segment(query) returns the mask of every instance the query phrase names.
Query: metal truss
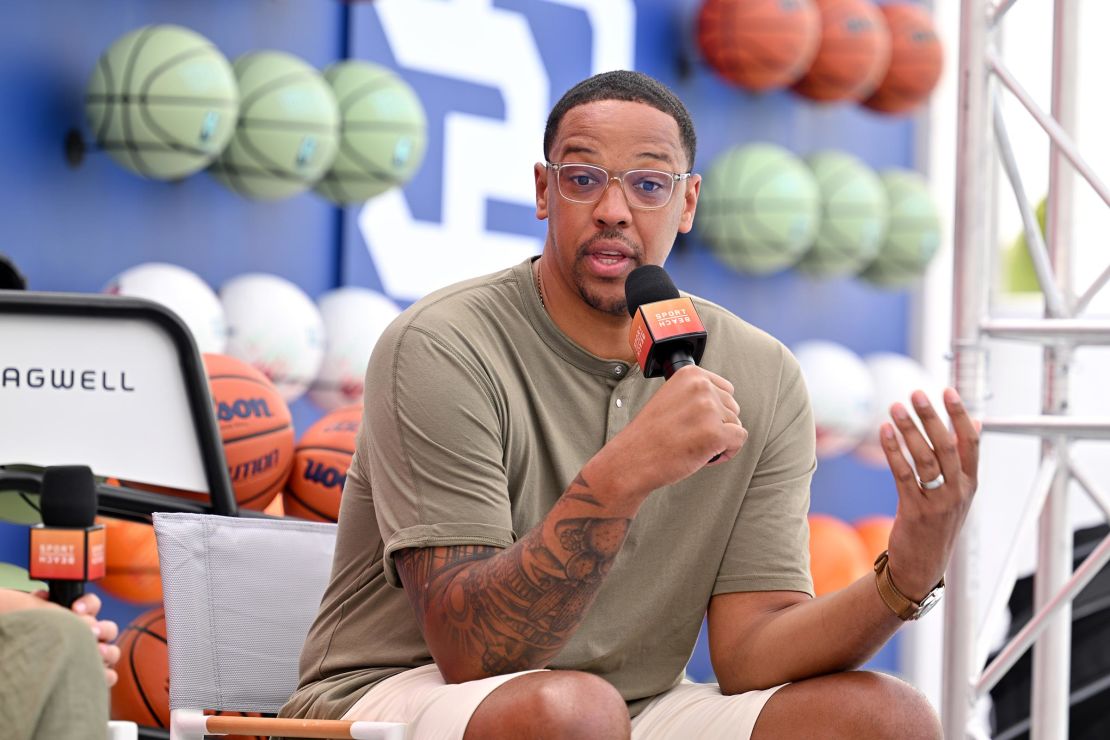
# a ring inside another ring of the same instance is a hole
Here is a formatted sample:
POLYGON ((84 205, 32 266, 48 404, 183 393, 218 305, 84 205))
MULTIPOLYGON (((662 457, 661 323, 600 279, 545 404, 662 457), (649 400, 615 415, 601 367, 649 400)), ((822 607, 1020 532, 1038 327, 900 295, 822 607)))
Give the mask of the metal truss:
POLYGON ((983 419, 983 432, 1034 435, 1041 439, 1041 461, 1012 546, 982 620, 978 619, 971 571, 976 550, 976 509, 974 505, 948 569, 941 721, 947 738, 968 737, 974 703, 987 694, 1031 646, 1034 652, 1030 728, 1032 740, 1059 740, 1068 736, 1072 601, 1110 559, 1110 538, 1104 539, 1073 573, 1073 535, 1068 518, 1067 488, 1074 480, 1110 519, 1110 492, 1100 488, 1070 454, 1073 442, 1085 439, 1110 439, 1110 418, 1089 418, 1068 413, 1069 373, 1076 347, 1110 344, 1110 322, 1084 316, 1092 298, 1110 281, 1110 266, 1079 292, 1072 280, 1072 199, 1076 173, 1110 206, 1110 191, 1082 156, 1075 142, 1078 0, 1054 0, 1051 111, 1043 111, 1005 66, 995 46, 995 32, 1017 0, 962 0, 960 24, 958 120, 954 249, 953 380, 974 417, 984 417, 988 339, 1024 340, 1044 347, 1041 415, 983 419), (992 252, 997 242, 991 228, 994 209, 992 174, 1000 164, 1021 212, 1026 242, 1045 301, 1044 319, 1004 320, 991 317, 992 252), (1049 137, 1050 153, 1046 232, 1043 238, 1019 170, 1000 103, 1002 96, 1013 96, 1049 137), (978 625, 989 625, 1006 609, 1016 576, 1017 543, 1036 523, 1039 529, 1033 617, 988 664, 989 635, 979 634, 978 625))

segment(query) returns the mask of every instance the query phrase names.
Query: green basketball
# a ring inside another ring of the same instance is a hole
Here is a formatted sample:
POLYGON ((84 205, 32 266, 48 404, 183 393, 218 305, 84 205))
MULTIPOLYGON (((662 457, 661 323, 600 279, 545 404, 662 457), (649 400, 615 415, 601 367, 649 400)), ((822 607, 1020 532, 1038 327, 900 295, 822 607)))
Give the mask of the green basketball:
POLYGON ((699 235, 726 264, 741 271, 754 274, 771 273, 793 265, 813 242, 819 224, 820 208, 818 187, 813 175, 803 162, 786 149, 768 144, 752 144, 729 149, 712 163, 703 183, 695 221, 699 235))
POLYGON ((806 159, 819 185, 821 208, 820 226, 814 243, 797 266, 800 271, 816 277, 832 277, 855 274, 878 255, 887 227, 887 195, 881 180, 869 167, 856 157, 843 152, 825 151, 810 156, 806 159))
POLYGON ((315 188, 318 193, 338 204, 359 203, 406 182, 415 174, 424 157, 427 135, 426 115, 420 99, 406 82, 388 68, 360 61, 348 60, 333 65, 325 70, 324 76, 331 86, 339 105, 341 117, 341 131, 339 151, 331 167, 315 188))
POLYGON ((860 275, 864 279, 879 286, 890 288, 904 287, 921 277, 940 244, 941 228, 937 207, 930 194, 926 179, 914 171, 892 169, 881 173, 881 179, 887 192, 889 217, 886 237, 876 259, 868 265, 860 275))
POLYGON ((250 198, 268 200, 288 197, 307 190, 321 178, 335 160, 339 137, 339 109, 330 86, 315 69, 295 56, 278 51, 257 51, 240 56, 233 64, 241 95, 240 113, 237 127, 229 145, 209 169, 215 178, 236 192, 250 198))
POLYGON ((119 38, 100 58, 87 86, 85 109, 97 146, 126 168, 144 177, 175 181, 205 168, 220 154, 232 136, 239 107, 239 93, 232 67, 222 53, 206 38, 186 28, 169 24, 142 27, 119 38))
MULTIPOLYGON (((1024 231, 1007 247, 1003 249, 1001 257, 1002 285, 1003 290, 1008 293, 1041 293, 1041 287, 1028 248, 1024 231)), ((1045 197, 1037 205, 1035 213, 1042 237, 1045 233, 1047 200, 1045 197)))
POLYGON ((29 573, 26 569, 9 563, 0 562, 0 588, 20 591, 28 593, 47 589, 47 583, 29 578, 29 573))
POLYGON ((42 519, 39 503, 39 495, 35 494, 12 490, 0 490, 0 521, 23 525, 30 525, 41 523, 42 519))

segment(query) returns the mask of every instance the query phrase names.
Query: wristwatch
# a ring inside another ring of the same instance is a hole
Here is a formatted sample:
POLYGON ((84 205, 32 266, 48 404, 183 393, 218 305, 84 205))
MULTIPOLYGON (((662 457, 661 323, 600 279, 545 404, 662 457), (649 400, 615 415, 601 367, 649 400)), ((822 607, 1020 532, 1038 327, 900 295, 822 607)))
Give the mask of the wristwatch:
POLYGON ((888 551, 883 551, 875 561, 874 567, 879 595, 887 606, 903 621, 917 620, 929 612, 940 599, 944 591, 944 578, 919 602, 912 600, 901 592, 893 582, 888 565, 888 551))

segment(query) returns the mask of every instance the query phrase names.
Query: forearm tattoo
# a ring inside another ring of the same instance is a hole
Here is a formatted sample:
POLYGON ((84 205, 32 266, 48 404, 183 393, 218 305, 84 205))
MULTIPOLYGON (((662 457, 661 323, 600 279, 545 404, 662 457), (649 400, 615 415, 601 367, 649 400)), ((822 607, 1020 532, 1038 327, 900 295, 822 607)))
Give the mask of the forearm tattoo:
POLYGON ((475 545, 401 550, 396 556, 398 572, 426 633, 429 628, 443 630, 452 647, 464 655, 480 655, 482 670, 493 675, 540 667, 562 648, 584 616, 623 543, 632 520, 624 518, 559 517, 568 500, 602 508, 602 504, 589 493, 589 485, 579 476, 544 520, 509 549, 475 545))

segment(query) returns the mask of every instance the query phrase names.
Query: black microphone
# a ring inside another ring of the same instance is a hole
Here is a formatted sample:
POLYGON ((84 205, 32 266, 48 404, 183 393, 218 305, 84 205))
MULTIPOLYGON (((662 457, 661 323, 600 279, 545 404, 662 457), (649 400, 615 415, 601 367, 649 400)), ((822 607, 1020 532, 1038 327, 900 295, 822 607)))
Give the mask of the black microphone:
POLYGON ((84 593, 87 580, 104 577, 106 568, 105 531, 103 526, 95 524, 97 498, 94 476, 88 466, 53 466, 45 468, 40 491, 40 504, 43 523, 31 528, 29 577, 46 581, 49 587, 49 600, 67 608, 84 593))
POLYGON ((664 377, 669 379, 679 368, 698 364, 704 352, 707 334, 690 299, 682 297, 663 267, 649 264, 634 269, 626 278, 625 291, 628 310, 633 322, 629 339, 645 377, 664 377))
MULTIPOLYGON (((680 368, 700 362, 706 345, 707 333, 690 299, 682 297, 669 276, 661 266, 647 264, 634 269, 627 277, 625 287, 627 307, 633 320, 629 340, 645 377, 663 377, 668 379, 680 368)), ((724 453, 717 453, 708 462, 715 462, 724 453)))

